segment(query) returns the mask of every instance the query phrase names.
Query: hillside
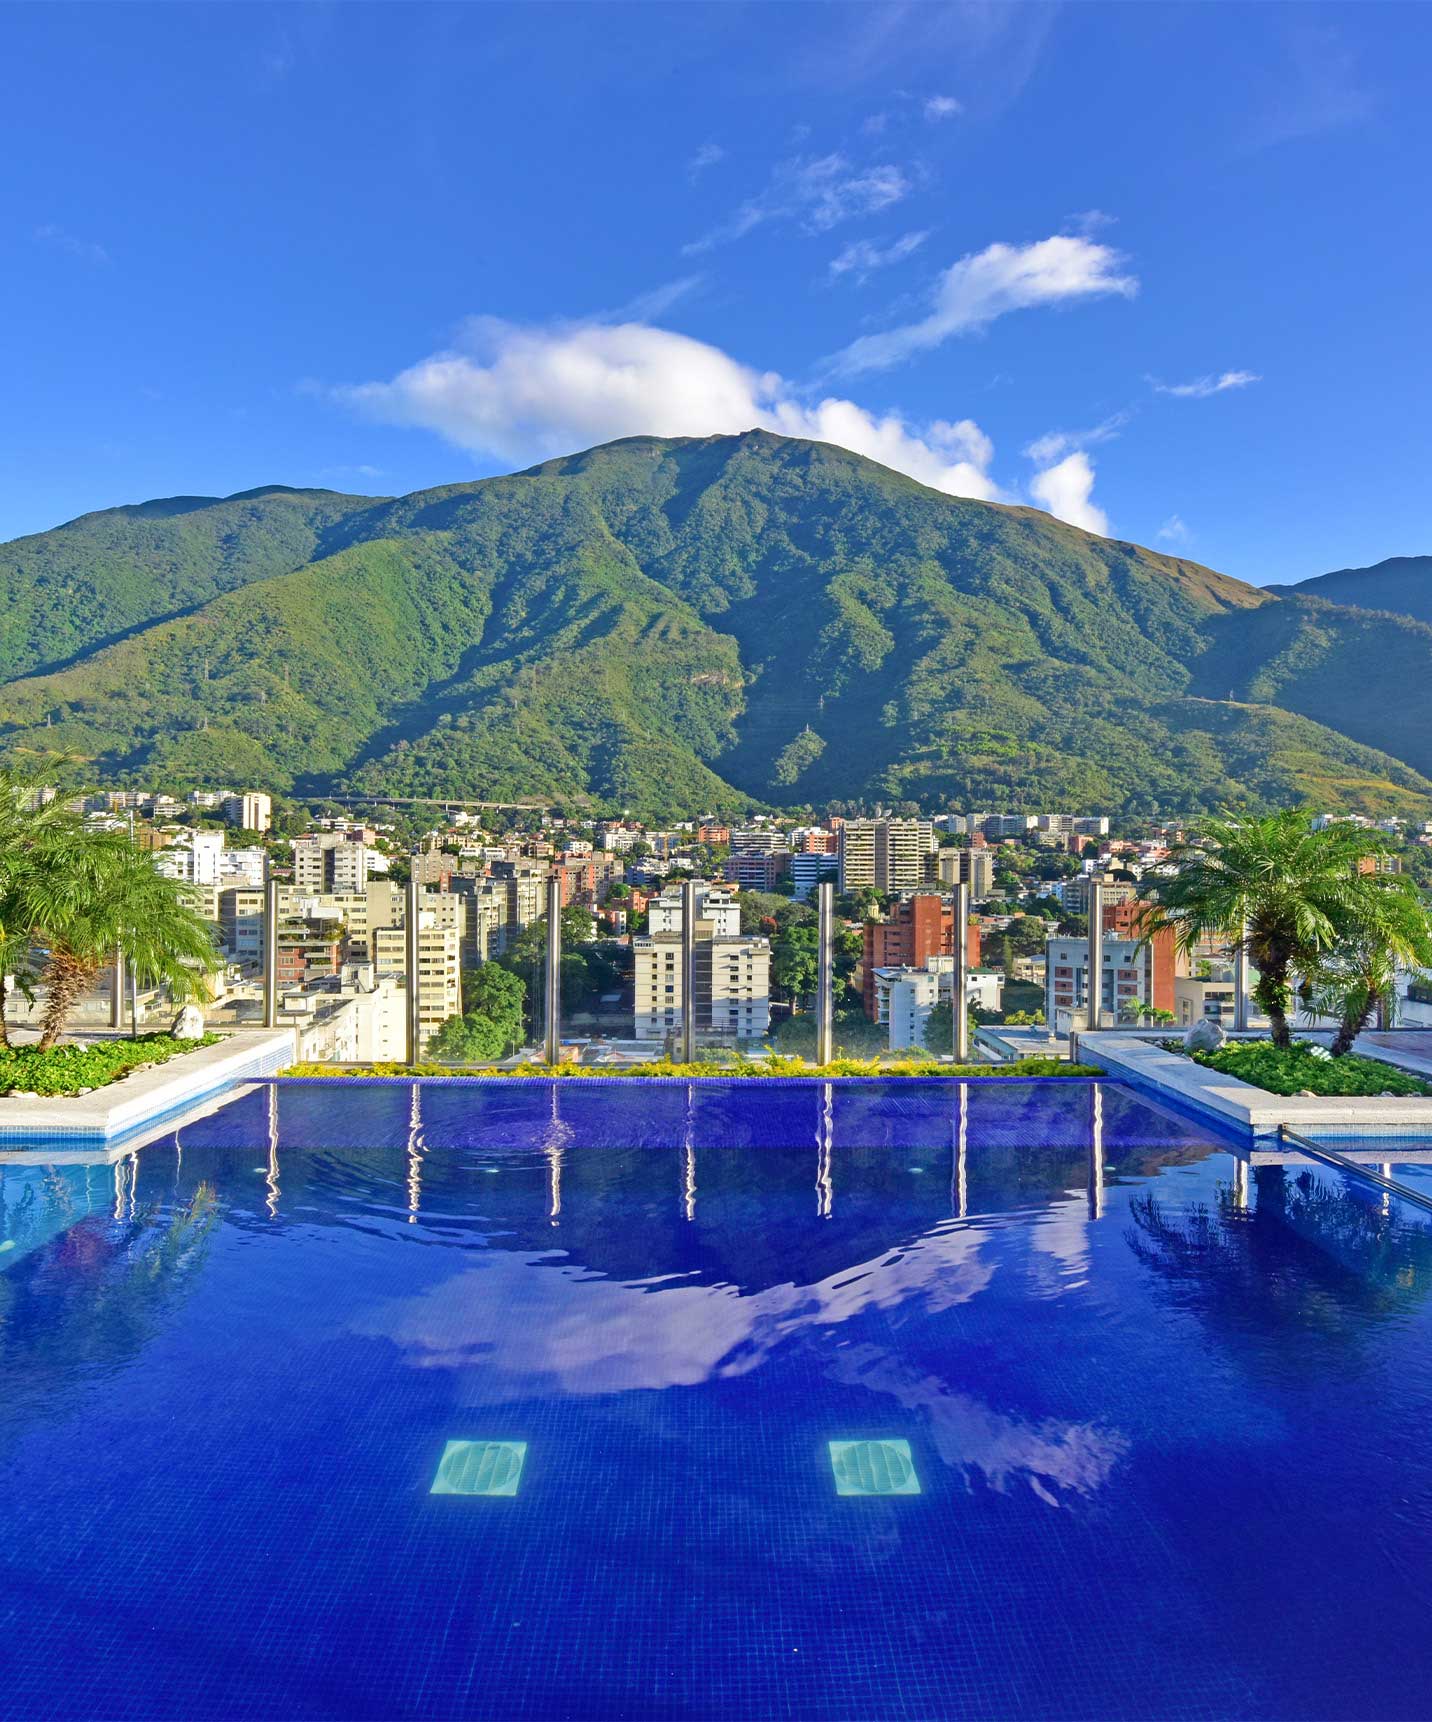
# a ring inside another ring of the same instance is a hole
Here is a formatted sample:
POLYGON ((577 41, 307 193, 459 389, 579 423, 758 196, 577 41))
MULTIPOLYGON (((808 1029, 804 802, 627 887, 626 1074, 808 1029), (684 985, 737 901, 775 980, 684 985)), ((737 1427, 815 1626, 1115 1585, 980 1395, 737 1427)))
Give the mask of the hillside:
POLYGON ((117 509, 0 549, 0 571, 15 608, 0 631, 0 746, 15 755, 67 754, 107 780, 230 781, 312 793, 346 784, 385 793, 548 799, 657 814, 758 801, 1048 802, 1151 812, 1303 798, 1372 810, 1432 807, 1432 723, 1413 712, 1391 721, 1377 696, 1432 672, 1432 629, 1300 598, 1281 599, 1184 560, 1088 535, 1041 512, 951 498, 835 447, 756 433, 704 439, 629 439, 508 476, 382 500, 279 490, 117 509))
POLYGON ((1278 595, 1316 598, 1335 603, 1395 613, 1432 625, 1432 556, 1392 557, 1370 567, 1345 569, 1310 578, 1292 586, 1275 586, 1267 589, 1278 595))

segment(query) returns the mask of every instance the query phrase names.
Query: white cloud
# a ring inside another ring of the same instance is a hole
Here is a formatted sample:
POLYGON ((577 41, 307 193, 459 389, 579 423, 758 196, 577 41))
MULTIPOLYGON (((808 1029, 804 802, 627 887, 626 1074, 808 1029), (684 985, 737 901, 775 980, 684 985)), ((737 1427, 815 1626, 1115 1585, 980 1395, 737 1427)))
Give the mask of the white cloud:
POLYGON ((705 284, 706 276, 701 272, 695 272, 648 289, 634 296, 618 309, 598 314, 600 320, 614 322, 635 321, 642 322, 662 316, 681 300, 687 297, 705 284))
POLYGON ((1097 425, 1084 430, 1050 432, 1036 439, 1025 448, 1024 453, 1040 466, 1046 466, 1060 459, 1066 454, 1111 440, 1127 425, 1133 415, 1126 409, 1111 415, 1097 425))
POLYGON ((699 148, 687 163, 688 174, 693 180, 709 167, 716 165, 725 159, 726 151, 713 141, 708 141, 699 148))
POLYGON ((1037 503, 1061 520, 1095 534, 1107 537, 1109 528, 1108 516, 1090 500, 1095 476, 1088 454, 1076 451, 1046 470, 1039 472, 1030 483, 1030 490, 1037 503))
POLYGON ((873 272, 900 262, 915 252, 928 238, 927 231, 913 231, 905 234, 883 247, 866 240, 855 241, 847 245, 829 264, 829 271, 833 278, 851 274, 861 283, 873 272))
POLYGON ((712 345, 642 323, 519 326, 489 317, 468 322, 457 346, 421 360, 390 380, 332 391, 338 399, 378 420, 433 430, 472 454, 525 463, 625 436, 709 436, 763 427, 787 435, 833 442, 951 494, 996 501, 1001 495, 989 472, 994 449, 982 431, 970 420, 914 424, 895 411, 877 415, 844 398, 804 401, 779 374, 747 367, 712 345))
POLYGON ((112 258, 103 245, 77 237, 55 224, 47 223, 36 230, 35 239, 39 242, 64 251, 82 261, 92 265, 108 264, 112 258))
POLYGON ((1022 246, 997 243, 957 261, 938 280, 929 314, 920 320, 877 334, 861 337, 834 357, 832 369, 845 374, 892 366, 954 335, 977 331, 1010 311, 1112 294, 1128 297, 1137 291, 1137 279, 1120 271, 1123 260, 1113 249, 1078 236, 1060 235, 1022 246))
POLYGON ((954 97, 938 93, 927 98, 923 105, 924 118, 932 122, 939 122, 959 115, 963 110, 962 104, 954 97))
POLYGON ((1175 512, 1158 528, 1157 536, 1160 541, 1179 543, 1186 543, 1191 536, 1188 527, 1179 515, 1175 512))
POLYGON ((1180 384, 1169 385, 1151 378, 1150 383, 1156 393, 1182 398, 1204 399, 1227 390, 1243 388, 1262 380, 1260 375, 1245 370, 1234 370, 1216 374, 1211 374, 1180 384))
POLYGON ((763 224, 780 221, 796 221, 809 234, 821 233, 849 219, 873 214, 905 198, 912 186, 904 171, 890 163, 858 168, 842 154, 834 153, 819 157, 799 157, 778 165, 767 188, 757 197, 742 204, 731 218, 683 247, 683 255, 696 255, 740 238, 763 224))

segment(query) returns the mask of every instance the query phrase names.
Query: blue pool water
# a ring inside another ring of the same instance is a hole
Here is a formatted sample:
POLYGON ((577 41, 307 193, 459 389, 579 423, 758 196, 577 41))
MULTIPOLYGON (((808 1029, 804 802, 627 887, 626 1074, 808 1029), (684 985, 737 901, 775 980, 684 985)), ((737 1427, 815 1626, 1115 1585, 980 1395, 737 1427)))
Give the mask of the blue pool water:
POLYGON ((1214 1137, 1114 1084, 276 1085, 254 1091, 115 1166, 0 1167, 0 1591, 0 1713, 9 1718, 441 1718, 1422 1717, 1432 1712, 1432 1234, 1425 1217, 1324 1169, 1256 1168, 1245 1200, 1214 1137), (431 1492, 450 1442, 479 1442, 485 1452, 445 1476, 509 1486, 493 1496, 431 1492), (874 1479, 907 1492, 842 1495, 836 1483, 874 1479))

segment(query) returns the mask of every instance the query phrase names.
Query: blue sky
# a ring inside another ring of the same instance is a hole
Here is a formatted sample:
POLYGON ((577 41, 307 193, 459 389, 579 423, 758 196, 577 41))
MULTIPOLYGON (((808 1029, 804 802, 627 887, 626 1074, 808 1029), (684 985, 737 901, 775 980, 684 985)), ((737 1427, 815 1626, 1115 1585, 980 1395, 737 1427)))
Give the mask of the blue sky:
POLYGON ((1432 549, 1429 168, 1432 33, 1422 6, 794 5, 8 6, 8 89, 0 119, 5 387, 0 422, 0 538, 41 529, 93 508, 177 493, 223 493, 272 481, 388 494, 488 474, 637 430, 696 435, 759 424, 847 443, 958 493, 1025 502, 1263 583, 1432 549))

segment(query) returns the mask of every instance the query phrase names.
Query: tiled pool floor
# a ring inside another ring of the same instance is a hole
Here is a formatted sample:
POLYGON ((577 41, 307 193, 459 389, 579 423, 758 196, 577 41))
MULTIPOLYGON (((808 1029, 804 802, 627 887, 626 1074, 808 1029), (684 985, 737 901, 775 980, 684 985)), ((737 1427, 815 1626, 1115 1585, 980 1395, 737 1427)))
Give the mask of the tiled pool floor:
POLYGON ((1238 1203, 1229 1156, 1214 1139, 1116 1086, 993 1083, 780 1088, 298 1087, 259 1090, 115 1168, 2 1169, 0 1230, 27 1241, 0 1259, 0 1716, 448 1718, 1413 1717, 1432 1711, 1428 1610, 1432 1517, 1432 1234, 1417 1216, 1328 1172, 1261 1167, 1238 1203))

